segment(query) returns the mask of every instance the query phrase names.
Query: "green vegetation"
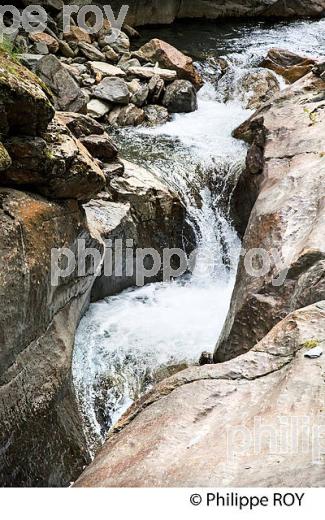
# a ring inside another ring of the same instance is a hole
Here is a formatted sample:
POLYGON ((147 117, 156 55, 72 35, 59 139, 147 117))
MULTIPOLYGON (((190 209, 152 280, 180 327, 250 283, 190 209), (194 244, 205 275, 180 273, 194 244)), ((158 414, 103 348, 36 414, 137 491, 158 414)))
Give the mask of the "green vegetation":
POLYGON ((304 342, 303 346, 306 348, 311 349, 317 347, 319 345, 320 341, 315 339, 311 339, 304 342))
POLYGON ((20 50, 16 47, 12 41, 7 38, 3 38, 2 41, 0 38, 0 51, 2 51, 9 55, 11 59, 17 62, 20 62, 19 58, 20 50))

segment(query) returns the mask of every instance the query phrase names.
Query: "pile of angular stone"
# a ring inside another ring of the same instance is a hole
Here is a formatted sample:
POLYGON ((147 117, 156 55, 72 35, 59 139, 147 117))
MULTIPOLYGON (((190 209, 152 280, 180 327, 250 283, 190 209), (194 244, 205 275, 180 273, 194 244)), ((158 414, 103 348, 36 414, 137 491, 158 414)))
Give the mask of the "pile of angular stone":
MULTIPOLYGON (((125 24, 121 32, 112 28, 109 20, 105 19, 102 29, 95 34, 91 34, 78 26, 72 16, 68 33, 63 31, 62 12, 54 10, 49 16, 47 28, 42 33, 27 34, 20 30, 13 42, 20 53, 22 62, 39 76, 52 92, 56 109, 62 111, 79 112, 104 121, 109 124, 119 126, 154 125, 166 122, 172 113, 193 111, 197 109, 197 91, 202 85, 202 79, 193 64, 192 59, 164 41, 153 39, 135 51, 131 51, 130 40, 139 37, 138 31, 125 24)), ((89 19, 87 23, 91 26, 94 20, 89 19)))

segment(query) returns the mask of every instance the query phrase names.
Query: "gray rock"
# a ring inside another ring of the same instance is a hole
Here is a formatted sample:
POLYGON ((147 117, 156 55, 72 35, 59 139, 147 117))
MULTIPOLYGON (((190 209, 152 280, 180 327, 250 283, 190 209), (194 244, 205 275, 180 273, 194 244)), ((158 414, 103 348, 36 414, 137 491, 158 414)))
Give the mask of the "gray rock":
POLYGON ((169 121, 169 115, 168 110, 164 107, 157 105, 149 105, 145 107, 144 106, 145 118, 145 122, 147 126, 154 126, 164 124, 169 121))
POLYGON ((197 109, 197 96, 196 91, 192 84, 186 80, 176 80, 171 84, 167 86, 165 94, 163 100, 163 105, 167 108, 169 112, 174 113, 183 113, 192 112, 197 109))
POLYGON ((0 256, 1 260, 0 289, 0 380, 7 383, 0 385, 0 486, 68 486, 75 480, 89 460, 86 441, 71 382, 71 369, 75 330, 89 299, 93 279, 93 264, 87 262, 85 276, 79 276, 75 270, 69 278, 60 278, 56 287, 51 282, 51 254, 54 249, 67 247, 77 255, 77 243, 80 238, 86 239, 87 246, 98 250, 99 258, 103 253, 103 244, 90 234, 84 212, 76 200, 50 201, 38 195, 7 188, 0 188, 0 256))
POLYGON ((131 96, 130 102, 137 106, 138 107, 143 107, 147 100, 149 92, 149 88, 147 84, 143 83, 137 82, 138 86, 134 91, 131 96))
MULTIPOLYGON (((91 200, 85 207, 88 219, 92 224, 93 230, 98 232, 103 239, 115 238, 121 235, 134 240, 135 248, 152 247, 162 255, 164 247, 182 247, 182 236, 186 234, 185 223, 185 210, 178 196, 169 189, 159 178, 149 171, 127 161, 123 161, 123 172, 117 174, 107 173, 108 189, 113 195, 114 202, 107 200, 107 195, 99 194, 95 200, 91 200)), ((93 302, 131 286, 135 283, 135 269, 133 276, 125 276, 125 265, 122 276, 102 276, 95 281, 92 296, 93 302)), ((157 276, 146 279, 147 283, 162 278, 162 272, 157 276)))
POLYGON ((280 91, 280 84, 275 74, 271 71, 260 69, 256 69, 245 74, 241 79, 238 86, 239 91, 239 97, 241 97, 247 109, 251 110, 260 108, 261 105, 270 99, 280 91))
POLYGON ((59 43, 59 49, 63 56, 67 58, 73 58, 75 57, 75 53, 67 42, 60 40, 59 43))
POLYGON ((118 54, 108 45, 106 45, 102 50, 102 51, 105 55, 106 60, 114 63, 118 61, 118 54))
POLYGON ((42 80, 50 89, 54 95, 55 103, 55 107, 57 110, 77 112, 82 112, 86 110, 86 99, 78 84, 57 58, 51 54, 43 57, 38 63, 36 69, 37 73, 42 80))
POLYGON ((105 132, 100 135, 91 135, 80 138, 80 142, 85 146, 92 156, 97 158, 103 161, 107 161, 116 159, 118 152, 118 150, 115 144, 112 140, 105 132))
POLYGON ((144 122, 145 117, 145 113, 142 109, 135 106, 135 105, 131 103, 124 107, 117 107, 112 110, 107 117, 107 121, 114 126, 137 126, 144 122))
POLYGON ((120 60, 118 64, 120 68, 126 71, 132 67, 141 67, 140 61, 134 58, 131 58, 127 60, 120 60))
POLYGON ((305 352, 304 356, 311 359, 315 359, 320 357, 323 353, 323 349, 319 346, 316 347, 305 352))
POLYGON ((78 46, 82 54, 88 59, 94 61, 100 61, 105 62, 106 60, 105 55, 98 49, 93 45, 85 42, 79 42, 78 46))
POLYGON ((113 50, 119 54, 123 54, 124 53, 129 52, 130 46, 130 41, 128 36, 122 31, 120 31, 113 29, 114 33, 115 33, 116 37, 115 41, 109 43, 113 50))
POLYGON ((24 65, 34 72, 36 71, 37 65, 42 58, 43 56, 39 54, 23 53, 20 57, 22 64, 24 65))
POLYGON ((125 76, 125 72, 120 68, 107 63, 93 61, 88 63, 88 65, 94 74, 100 73, 103 77, 123 77, 125 76))
POLYGON ((84 115, 70 112, 61 112, 59 115, 60 119, 69 129, 76 138, 85 137, 92 135, 102 135, 104 132, 104 127, 94 119, 88 115, 84 115))
POLYGON ((154 105, 159 103, 161 100, 163 96, 165 89, 165 85, 163 79, 159 76, 157 75, 152 77, 149 82, 149 92, 148 99, 150 103, 154 105))
POLYGON ((89 116, 95 118, 95 119, 99 119, 103 117, 110 111, 111 107, 112 106, 107 103, 105 103, 97 99, 91 99, 87 105, 87 112, 89 116))
POLYGON ((106 101, 116 104, 127 104, 129 101, 129 93, 126 82, 120 78, 112 78, 106 77, 97 85, 93 88, 92 92, 95 97, 100 99, 106 101))
POLYGON ((31 50, 32 50, 32 52, 36 54, 45 55, 49 54, 49 50, 47 45, 43 42, 38 42, 34 44, 31 50))

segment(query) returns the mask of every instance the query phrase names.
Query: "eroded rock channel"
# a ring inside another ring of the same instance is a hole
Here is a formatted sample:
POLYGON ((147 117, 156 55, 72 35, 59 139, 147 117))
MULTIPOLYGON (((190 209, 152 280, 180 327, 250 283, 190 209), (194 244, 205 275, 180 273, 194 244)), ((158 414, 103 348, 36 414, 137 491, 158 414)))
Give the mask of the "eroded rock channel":
MULTIPOLYGON (((0 247, 1 251, 0 294, 0 484, 5 485, 68 486, 96 456, 76 484, 82 486, 300 485, 303 472, 305 485, 322 485, 322 472, 312 465, 307 455, 277 457, 267 454, 269 471, 260 467, 259 458, 237 453, 229 468, 226 463, 226 435, 229 428, 253 428, 255 416, 264 417, 275 427, 281 410, 288 418, 302 412, 316 421, 322 408, 323 358, 307 361, 304 355, 308 346, 324 343, 324 129, 325 69, 321 61, 324 21, 305 20, 287 23, 246 22, 218 25, 207 22, 179 23, 169 27, 141 30, 141 38, 129 25, 110 49, 105 40, 110 28, 92 40, 75 27, 69 34, 17 35, 24 52, 19 59, 9 47, 0 50, 0 247), (163 269, 145 278, 143 287, 137 287, 136 272, 126 274, 130 265, 137 269, 136 251, 145 247, 156 251, 161 258, 165 250, 181 249, 189 256, 195 249, 195 263, 183 275, 164 281, 163 269), (83 275, 76 270, 52 283, 51 249, 69 248, 78 259, 80 239, 97 254, 98 263, 88 257, 83 275), (271 251, 276 261, 262 277, 248 275, 244 253, 255 248, 271 251), (121 273, 104 274, 110 243, 129 240, 129 260, 122 260, 121 273), (198 367, 202 350, 208 362, 217 364, 198 367)), ((323 3, 314 1, 311 12, 296 13, 319 16, 323 3)), ((143 17, 135 5, 132 16, 143 17)), ((171 18, 184 16, 179 9, 171 18)))

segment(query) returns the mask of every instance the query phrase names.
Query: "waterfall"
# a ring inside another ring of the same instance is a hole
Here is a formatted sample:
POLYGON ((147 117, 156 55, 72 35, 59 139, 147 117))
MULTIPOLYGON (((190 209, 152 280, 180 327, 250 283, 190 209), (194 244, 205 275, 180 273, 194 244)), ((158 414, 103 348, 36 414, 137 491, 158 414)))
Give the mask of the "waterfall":
MULTIPOLYGON (((240 244, 229 218, 229 199, 237 178, 243 167, 246 151, 244 144, 232 138, 231 131, 250 115, 238 98, 238 82, 243 73, 255 66, 267 49, 273 46, 288 47, 292 50, 318 49, 325 21, 315 22, 296 22, 288 32, 284 23, 272 28, 259 24, 251 31, 249 24, 244 24, 230 34, 222 33, 213 26, 210 39, 206 38, 207 58, 200 63, 206 82, 199 94, 199 107, 195 113, 175 115, 171 122, 153 129, 121 130, 118 134, 118 143, 125 157, 151 170, 179 194, 187 209, 187 217, 195 232, 198 246, 196 265, 192 274, 168 283, 154 283, 141 288, 133 288, 91 305, 81 322, 77 332, 73 362, 73 380, 91 452, 102 442, 107 431, 130 405, 158 380, 180 368, 196 362, 202 350, 212 351, 225 320, 234 284, 240 244), (217 87, 216 70, 211 61, 211 53, 220 56, 223 42, 230 68, 227 80, 217 87)), ((197 34, 198 47, 202 46, 202 38, 197 34)), ((188 41, 189 47, 194 44, 192 34, 188 41)))

